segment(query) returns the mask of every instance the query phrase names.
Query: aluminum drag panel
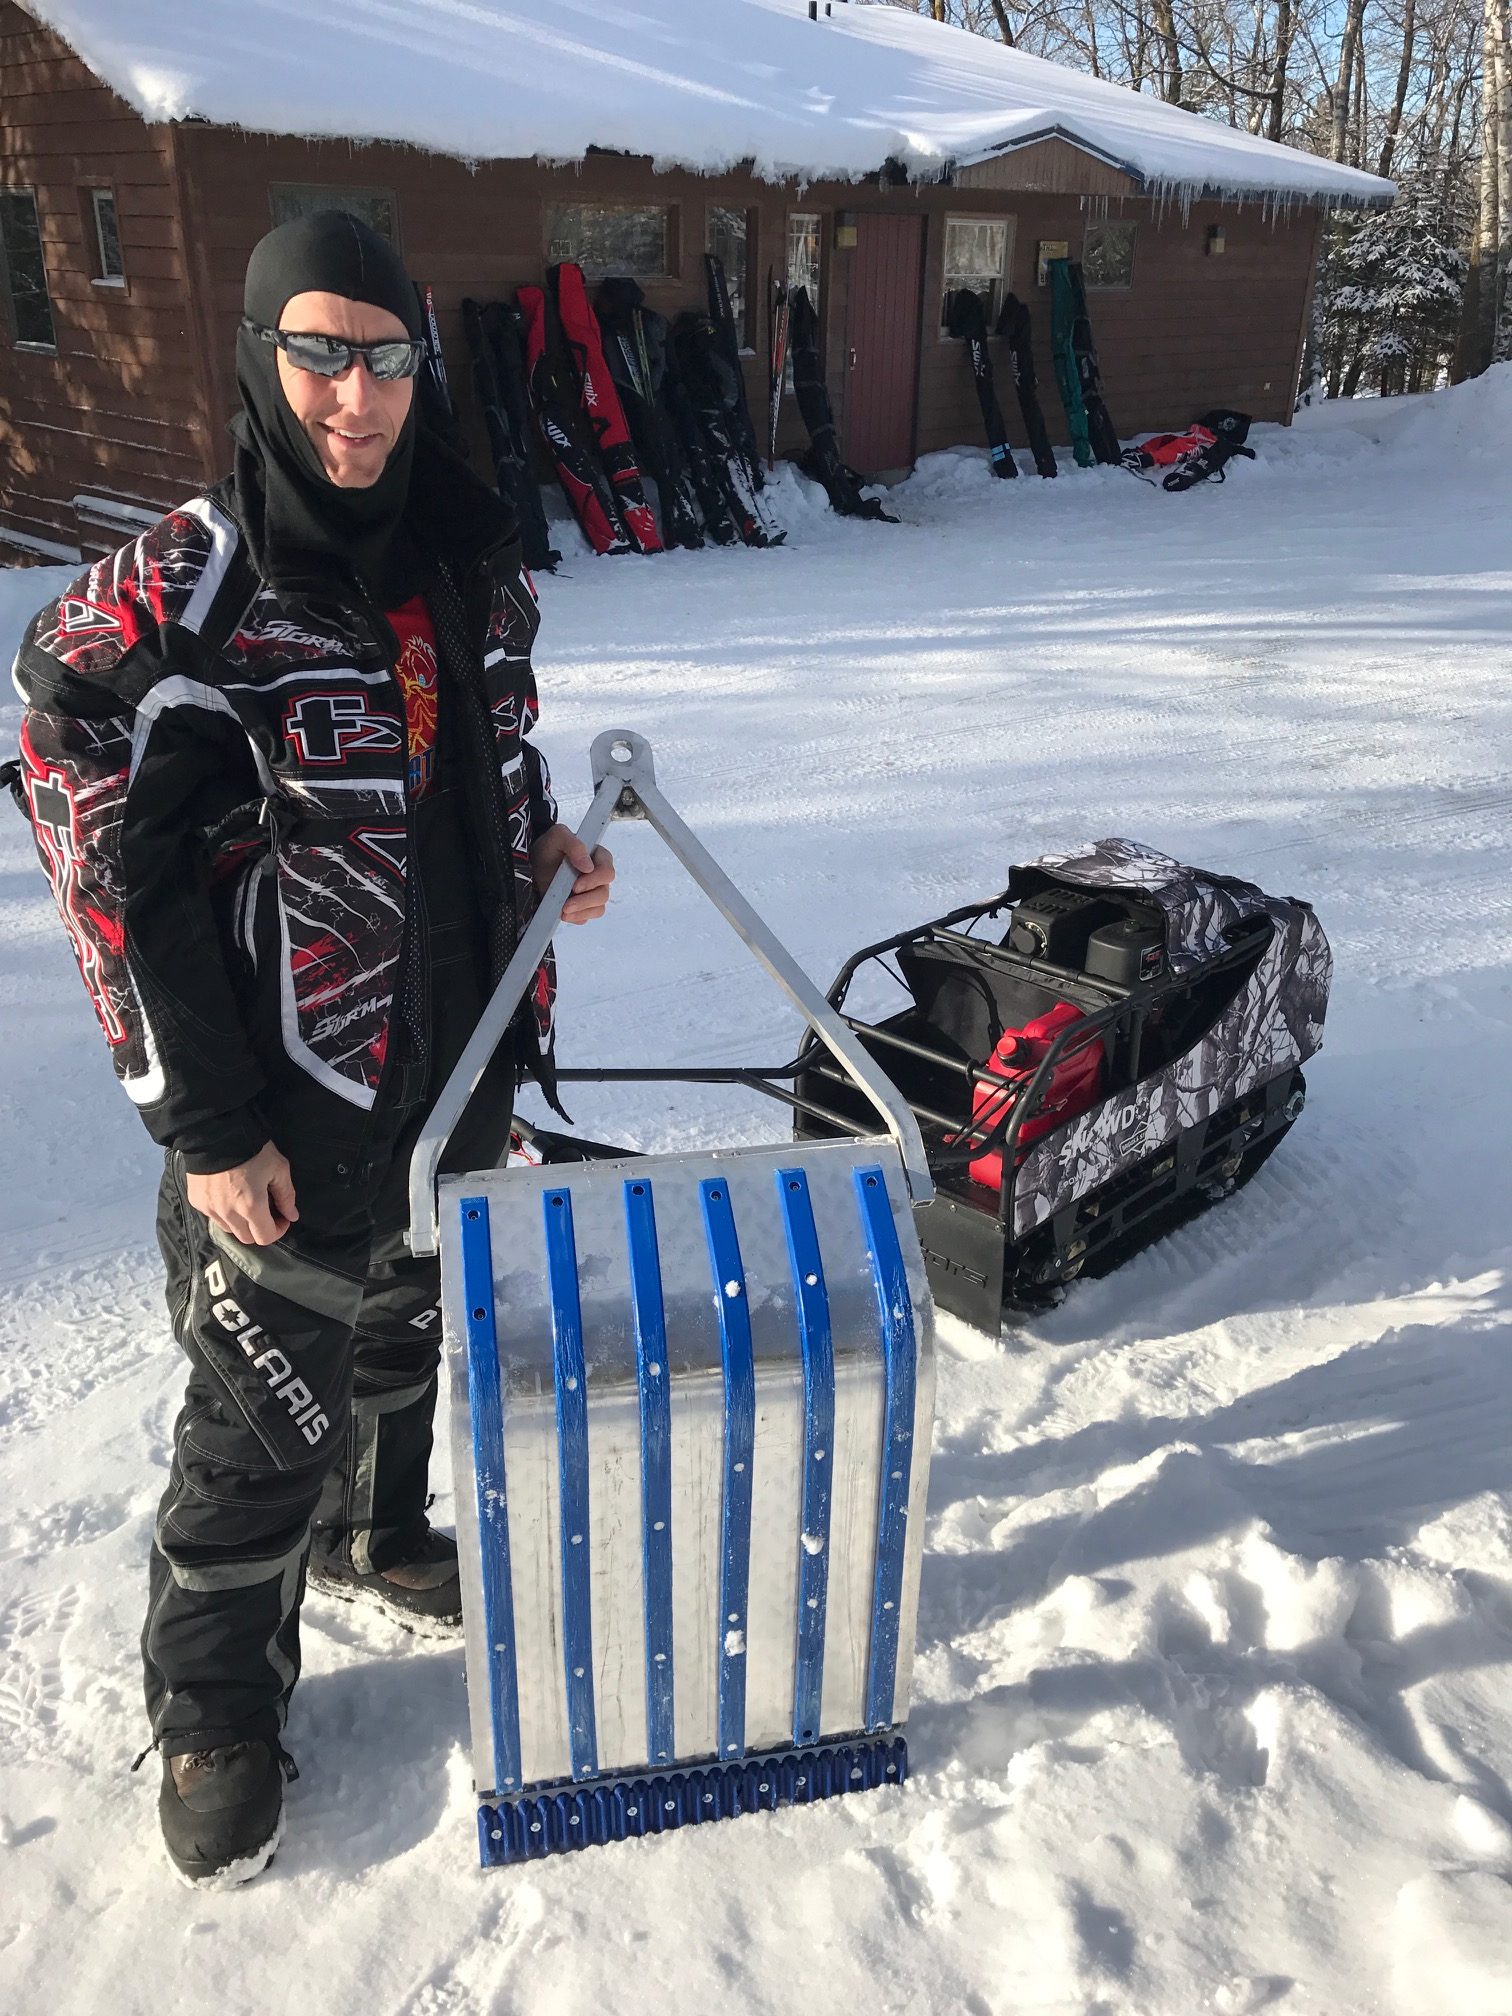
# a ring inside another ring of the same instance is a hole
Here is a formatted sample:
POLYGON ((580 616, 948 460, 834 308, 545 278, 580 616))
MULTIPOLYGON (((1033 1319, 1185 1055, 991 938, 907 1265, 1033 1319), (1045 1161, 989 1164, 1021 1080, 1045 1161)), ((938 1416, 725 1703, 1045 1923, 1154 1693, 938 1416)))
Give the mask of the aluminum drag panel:
POLYGON ((933 1316, 902 1165, 892 1144, 873 1139, 487 1172, 443 1181, 440 1218, 474 1767, 482 1808, 484 1860, 515 1859, 574 1823, 596 1841, 647 1830, 621 1809, 635 1787, 678 1779, 661 1804, 684 1822, 770 1803, 779 1767, 794 1799, 896 1781, 904 1767, 896 1736, 908 1710, 933 1407, 933 1316), (846 1765, 802 1770, 792 1761, 845 1751, 846 1765), (746 1783, 754 1757, 772 1768, 746 1783))

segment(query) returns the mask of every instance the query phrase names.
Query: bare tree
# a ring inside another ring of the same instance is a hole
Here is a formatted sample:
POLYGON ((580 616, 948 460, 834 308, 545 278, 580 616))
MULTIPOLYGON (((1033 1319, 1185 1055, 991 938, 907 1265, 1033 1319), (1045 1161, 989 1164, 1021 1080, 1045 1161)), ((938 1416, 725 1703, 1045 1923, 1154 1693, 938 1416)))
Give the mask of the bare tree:
POLYGON ((1355 66, 1359 51, 1365 4, 1365 0, 1348 0, 1344 32, 1340 42, 1336 83, 1330 91, 1330 158, 1337 162, 1345 161, 1348 144, 1351 106, 1355 83, 1355 66))
POLYGON ((1182 100, 1182 69, 1181 54, 1177 36, 1172 0, 1153 0, 1154 25, 1161 52, 1161 95, 1171 104, 1180 104, 1182 100))
POLYGON ((1505 21, 1505 0, 1485 0, 1482 21, 1481 139, 1478 200, 1474 237, 1471 247, 1463 316, 1452 374, 1456 378, 1476 375, 1488 367, 1493 355, 1503 270, 1499 226, 1499 159, 1502 137, 1496 86, 1497 10, 1505 21))
POLYGON ((1495 265, 1483 258, 1482 285, 1489 288, 1491 303, 1486 319, 1491 325, 1491 360, 1501 362, 1512 358, 1512 18, 1509 14, 1509 0, 1486 0, 1485 103, 1483 118, 1483 149, 1488 160, 1495 156, 1495 265))
POLYGON ((1402 27, 1401 53, 1394 96, 1377 162, 1376 172, 1383 177, 1389 177, 1408 92, 1412 79, 1414 47, 1416 28, 1416 0, 1405 0, 1402 27))
POLYGON ((1274 56, 1270 67, 1269 98, 1265 136, 1274 141, 1280 141, 1284 129, 1285 99, 1292 42, 1295 29, 1295 19, 1291 0, 1278 0, 1274 34, 1274 56))

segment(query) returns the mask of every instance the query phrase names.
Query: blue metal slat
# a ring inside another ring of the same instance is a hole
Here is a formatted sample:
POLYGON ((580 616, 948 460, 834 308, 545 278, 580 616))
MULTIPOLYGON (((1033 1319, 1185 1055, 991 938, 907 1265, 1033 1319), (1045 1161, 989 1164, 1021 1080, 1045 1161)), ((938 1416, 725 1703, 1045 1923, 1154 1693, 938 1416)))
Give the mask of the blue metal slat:
POLYGON ((796 1746, 814 1742, 821 1731, 823 1666, 826 1627, 835 1395, 833 1344, 827 1290, 806 1173, 801 1167, 778 1169, 776 1176, 797 1305, 804 1383, 804 1463, 798 1571, 798 1602, 792 1736, 796 1746))
POLYGON ((564 1667, 571 1766, 574 1778, 594 1777, 598 1772, 592 1650, 586 1372, 570 1191, 555 1188, 542 1194, 552 1320, 560 1489, 564 1667))
POLYGON ((867 1679, 866 1726, 871 1732, 892 1726, 913 1450, 917 1365, 917 1344, 911 1296, 883 1170, 874 1167, 856 1169, 853 1179, 875 1283, 884 1360, 885 1404, 873 1615, 867 1679))
POLYGON ((751 1330, 744 1271, 727 1185, 719 1179, 704 1179, 699 1188, 721 1336, 725 1395, 724 1453, 719 1632, 718 1744, 721 1756, 742 1756, 745 1746, 746 1650, 755 1418, 755 1388, 751 1330))
POLYGON ((673 1576, 671 1518, 670 1381, 667 1368, 665 1313, 652 1184, 640 1179, 623 1184, 639 1391, 642 1474, 643 1608, 645 1644, 645 1684, 648 1757, 652 1764, 669 1762, 674 1753, 673 1576))
POLYGON ((465 1327, 489 1689, 489 1707, 495 1783, 500 1791, 514 1791, 521 1783, 520 1733, 509 1529, 503 1446, 503 1401, 496 1331, 488 1203, 482 1196, 460 1200, 460 1239, 466 1314, 465 1327))

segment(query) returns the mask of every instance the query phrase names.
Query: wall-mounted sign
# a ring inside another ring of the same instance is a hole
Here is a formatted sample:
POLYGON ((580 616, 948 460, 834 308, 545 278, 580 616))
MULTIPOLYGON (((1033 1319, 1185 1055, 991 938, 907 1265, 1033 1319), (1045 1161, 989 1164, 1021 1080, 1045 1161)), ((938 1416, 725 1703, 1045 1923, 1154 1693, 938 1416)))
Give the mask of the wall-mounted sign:
POLYGON ((1037 241, 1037 283, 1041 288, 1049 285, 1048 264, 1051 260, 1069 258, 1069 241, 1037 241))

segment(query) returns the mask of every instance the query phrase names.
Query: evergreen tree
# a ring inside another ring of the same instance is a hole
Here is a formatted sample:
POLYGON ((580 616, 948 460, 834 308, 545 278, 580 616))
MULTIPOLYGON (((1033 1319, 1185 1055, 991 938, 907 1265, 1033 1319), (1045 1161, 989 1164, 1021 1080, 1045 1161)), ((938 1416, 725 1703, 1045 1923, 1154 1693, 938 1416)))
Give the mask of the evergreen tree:
POLYGON ((1406 178, 1395 206, 1383 213, 1339 213, 1331 222, 1319 276, 1323 363, 1331 396, 1351 397, 1363 382, 1385 393, 1429 389, 1440 380, 1454 349, 1468 264, 1464 251, 1467 220, 1456 214, 1462 204, 1440 175, 1406 178))

